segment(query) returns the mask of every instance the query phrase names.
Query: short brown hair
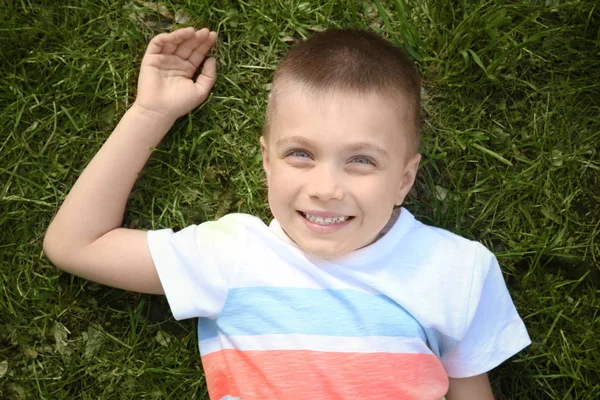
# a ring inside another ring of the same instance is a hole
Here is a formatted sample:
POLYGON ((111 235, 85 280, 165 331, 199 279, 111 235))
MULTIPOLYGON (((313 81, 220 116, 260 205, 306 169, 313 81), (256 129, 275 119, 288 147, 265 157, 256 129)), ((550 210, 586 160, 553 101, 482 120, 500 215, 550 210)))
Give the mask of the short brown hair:
POLYGON ((420 101, 420 82, 419 75, 414 65, 401 49, 374 33, 356 29, 331 29, 316 34, 304 41, 297 43, 287 54, 277 68, 273 81, 273 87, 268 106, 265 127, 265 134, 269 132, 270 120, 277 94, 278 84, 285 80, 300 84, 308 90, 320 93, 342 90, 360 93, 376 92, 394 99, 403 98, 402 104, 408 104, 414 130, 413 140, 415 151, 418 151, 419 141, 420 101))

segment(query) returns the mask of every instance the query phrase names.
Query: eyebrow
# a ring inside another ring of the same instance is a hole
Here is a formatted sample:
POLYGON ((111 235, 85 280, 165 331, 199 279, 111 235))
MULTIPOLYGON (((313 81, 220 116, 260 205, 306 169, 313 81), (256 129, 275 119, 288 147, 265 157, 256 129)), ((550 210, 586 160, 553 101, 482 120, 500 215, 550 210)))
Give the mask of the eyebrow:
MULTIPOLYGON (((376 144, 368 142, 353 142, 346 146, 346 149, 352 152, 355 152, 363 150, 369 150, 379 154, 381 157, 389 158, 389 153, 382 147, 376 144)), ((301 136, 292 136, 282 139, 278 140, 275 145, 278 148, 282 147, 291 143, 295 143, 309 147, 314 146, 313 142, 301 136)))
POLYGON ((382 147, 373 143, 367 142, 356 142, 352 143, 347 147, 350 151, 355 152, 363 150, 369 150, 379 154, 382 157, 389 158, 388 152, 382 147))

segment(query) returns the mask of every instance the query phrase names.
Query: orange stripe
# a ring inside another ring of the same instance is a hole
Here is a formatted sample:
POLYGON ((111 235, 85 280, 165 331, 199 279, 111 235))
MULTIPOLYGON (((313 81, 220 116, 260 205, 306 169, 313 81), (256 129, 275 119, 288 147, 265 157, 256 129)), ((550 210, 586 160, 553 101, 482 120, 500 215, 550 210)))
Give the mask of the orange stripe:
POLYGON ((237 396, 245 400, 252 399, 351 399, 355 398, 370 399, 392 398, 403 400, 413 400, 440 399, 446 394, 448 387, 448 379, 442 366, 437 358, 432 354, 364 353, 341 353, 306 351, 254 351, 222 350, 202 357, 209 391, 211 399, 219 399, 226 395, 237 396))

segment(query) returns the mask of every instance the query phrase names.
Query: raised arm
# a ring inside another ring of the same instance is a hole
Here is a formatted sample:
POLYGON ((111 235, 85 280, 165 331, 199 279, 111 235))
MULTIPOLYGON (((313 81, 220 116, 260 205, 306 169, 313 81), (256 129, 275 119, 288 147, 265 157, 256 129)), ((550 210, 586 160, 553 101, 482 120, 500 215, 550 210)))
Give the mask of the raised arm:
POLYGON ((144 293, 164 293, 146 243, 146 232, 142 231, 120 228, 126 202, 139 173, 150 156, 152 148, 158 145, 178 117, 198 106, 206 99, 216 79, 216 61, 212 58, 207 59, 196 81, 191 80, 216 40, 216 33, 205 28, 196 32, 193 28, 184 28, 168 34, 161 34, 152 39, 143 58, 138 85, 138 95, 133 105, 125 114, 109 138, 85 169, 73 187, 48 228, 44 241, 44 250, 49 259, 58 267, 78 276, 111 286, 144 293))

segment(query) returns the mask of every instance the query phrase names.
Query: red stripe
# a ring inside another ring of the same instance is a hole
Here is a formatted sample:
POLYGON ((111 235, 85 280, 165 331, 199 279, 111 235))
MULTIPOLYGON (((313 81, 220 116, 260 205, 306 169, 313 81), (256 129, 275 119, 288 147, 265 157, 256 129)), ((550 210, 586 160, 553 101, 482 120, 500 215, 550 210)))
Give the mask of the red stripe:
POLYGON ((238 396, 244 400, 253 399, 370 399, 390 398, 404 400, 415 400, 440 399, 446 394, 448 387, 448 379, 442 366, 437 358, 432 354, 364 353, 341 353, 306 351, 254 351, 222 350, 202 357, 210 398, 217 400, 227 395, 238 396))

